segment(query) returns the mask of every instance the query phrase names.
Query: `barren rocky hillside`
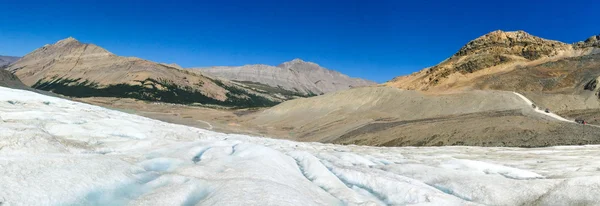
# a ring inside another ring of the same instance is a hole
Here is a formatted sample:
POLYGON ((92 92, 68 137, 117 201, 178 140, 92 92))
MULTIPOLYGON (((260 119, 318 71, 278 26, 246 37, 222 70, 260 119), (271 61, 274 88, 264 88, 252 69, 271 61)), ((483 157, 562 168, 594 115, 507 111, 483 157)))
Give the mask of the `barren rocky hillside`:
MULTIPOLYGON (((384 85, 348 89, 308 98, 292 100, 264 110, 223 111, 201 110, 189 107, 176 107, 162 106, 158 108, 153 105, 121 101, 117 104, 110 99, 82 99, 82 101, 124 109, 149 117, 182 124, 221 131, 252 134, 303 141, 380 146, 431 146, 456 145, 540 147, 544 146, 600 143, 600 129, 557 120, 533 111, 531 103, 524 102, 514 91, 524 94, 540 108, 550 108, 554 112, 559 112, 572 119, 582 117, 594 120, 598 114, 584 115, 580 112, 592 108, 600 108, 598 78, 600 74, 596 37, 571 45, 532 36, 524 32, 494 32, 470 43, 450 58, 431 70, 425 70, 415 75, 399 78, 384 85)), ((311 64, 297 60, 280 66, 280 68, 292 68, 294 64, 311 64)), ((267 71, 269 66, 256 67, 256 71, 267 71)))
POLYGON ((594 135, 600 135, 600 129, 590 127, 587 131, 587 136, 582 135, 580 125, 553 120, 532 111, 531 105, 529 105, 512 92, 500 91, 467 91, 448 94, 433 94, 387 87, 366 87, 332 93, 316 97, 288 101, 274 107, 241 117, 248 124, 252 124, 268 135, 302 141, 314 141, 335 143, 383 146, 421 146, 462 145, 534 147, 567 144, 579 144, 600 143, 594 135))
POLYGON ((219 105, 230 107, 251 107, 272 106, 284 100, 263 91, 254 91, 243 85, 220 79, 210 78, 203 75, 170 66, 132 57, 122 57, 115 55, 100 47, 92 44, 84 44, 72 38, 68 38, 51 45, 46 45, 30 53, 11 65, 7 69, 14 72, 26 85, 39 89, 75 97, 90 97, 94 96, 107 97, 121 97, 163 102, 189 104, 219 105))
POLYGON ((306 62, 299 59, 294 60, 280 64, 279 66, 259 65, 248 65, 236 67, 217 67, 194 69, 200 72, 233 80, 242 82, 249 85, 262 85, 277 89, 285 90, 289 93, 301 96, 312 96, 351 88, 372 85, 376 83, 374 82, 357 78, 352 78, 333 70, 329 70, 311 62, 306 62))
POLYGON ((591 126, 585 134, 579 125, 548 119, 530 111, 532 106, 519 99, 512 91, 523 93, 539 107, 566 114, 571 118, 584 117, 588 119, 596 117, 575 112, 600 108, 600 50, 598 46, 598 35, 572 45, 536 37, 522 31, 512 32, 496 31, 471 41, 450 58, 435 66, 408 76, 398 77, 380 87, 359 88, 306 99, 289 101, 275 107, 245 117, 250 122, 255 122, 266 131, 276 132, 276 135, 297 140, 353 144, 396 146, 449 145, 516 146, 528 147, 567 144, 587 144, 599 142, 593 137, 600 134, 600 130, 591 126))
MULTIPOLYGON (((491 78, 501 76, 516 69, 526 70, 542 64, 570 58, 575 58, 600 53, 597 36, 592 37, 585 41, 573 44, 569 44, 537 37, 522 31, 513 32, 495 31, 471 41, 451 57, 437 65, 407 76, 397 77, 385 84, 387 85, 407 89, 434 91, 444 91, 450 89, 476 89, 485 88, 479 80, 486 77, 491 78)), ((557 65, 548 69, 564 70, 569 69, 557 65)), ((531 79, 522 79, 521 84, 527 84, 531 79)), ((553 74, 551 70, 546 74, 553 74)))

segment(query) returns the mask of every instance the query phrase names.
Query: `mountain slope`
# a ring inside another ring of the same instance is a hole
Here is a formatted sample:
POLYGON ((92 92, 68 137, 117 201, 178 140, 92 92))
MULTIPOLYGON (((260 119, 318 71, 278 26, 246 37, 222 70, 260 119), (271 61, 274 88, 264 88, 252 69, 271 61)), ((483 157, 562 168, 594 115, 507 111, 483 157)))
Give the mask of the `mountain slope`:
POLYGON ((20 57, 6 56, 1 56, 0 54, 0 69, 9 65, 12 63, 17 61, 20 57))
MULTIPOLYGON (((529 34, 523 31, 511 32, 495 31, 471 41, 448 59, 435 66, 422 70, 411 75, 398 77, 386 83, 386 85, 407 89, 441 91, 452 89, 468 89, 479 83, 477 78, 485 76, 490 77, 497 77, 518 68, 522 69, 549 62, 557 61, 562 59, 596 54, 600 52, 598 48, 597 35, 585 41, 570 45, 565 43, 540 38, 529 34)), ((478 89, 481 87, 476 87, 473 89, 478 89)))
POLYGON ((345 75, 335 71, 326 69, 312 62, 306 62, 299 59, 295 59, 291 61, 283 63, 277 67, 266 65, 248 65, 236 67, 215 67, 198 69, 196 70, 204 73, 250 84, 260 84, 267 85, 274 88, 278 88, 286 90, 292 93, 297 93, 303 96, 312 96, 335 91, 364 86, 372 85, 376 83, 370 81, 356 78, 351 78, 345 75))
POLYGON ((2 69, 0 69, 0 86, 5 87, 19 89, 31 89, 25 85, 13 74, 9 71, 2 69))
POLYGON ((537 147, 557 145, 585 144, 600 143, 595 136, 600 134, 600 129, 593 127, 585 128, 587 135, 581 135, 581 126, 571 122, 557 121, 532 110, 532 106, 512 92, 502 91, 485 91, 481 90, 465 91, 443 94, 433 94, 388 87, 364 87, 330 93, 321 96, 288 101, 260 112, 243 116, 245 123, 260 129, 270 136, 302 141, 313 141, 343 144, 352 144, 376 146, 433 146, 452 145, 537 147))
POLYGON ((195 103, 233 107, 244 107, 271 106, 283 100, 271 95, 250 90, 242 85, 219 79, 210 78, 203 75, 133 57, 121 57, 113 54, 102 48, 92 44, 84 44, 72 38, 68 38, 51 45, 47 45, 32 52, 11 65, 7 69, 14 72, 26 85, 39 89, 51 91, 68 96, 81 97, 99 96, 108 97, 121 97, 173 103, 191 104, 195 103))
POLYGON ((23 91, 0 87, 0 193, 0 203, 8 205, 284 205, 537 205, 597 205, 600 201, 600 178, 597 170, 600 145, 542 148, 420 147, 394 148, 368 147, 296 142, 214 132, 162 122, 98 107, 23 91))

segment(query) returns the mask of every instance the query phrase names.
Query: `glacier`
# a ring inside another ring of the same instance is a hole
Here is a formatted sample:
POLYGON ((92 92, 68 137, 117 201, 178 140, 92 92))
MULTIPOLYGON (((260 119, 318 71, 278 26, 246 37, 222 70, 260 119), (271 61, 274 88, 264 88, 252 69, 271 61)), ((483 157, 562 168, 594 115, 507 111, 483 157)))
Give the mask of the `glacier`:
POLYGON ((600 146, 592 145, 530 148, 470 147, 464 146, 438 147, 402 147, 390 148, 298 142, 235 134, 226 134, 168 123, 94 106, 26 91, 0 87, 0 205, 277 205, 567 205, 600 205, 600 146))

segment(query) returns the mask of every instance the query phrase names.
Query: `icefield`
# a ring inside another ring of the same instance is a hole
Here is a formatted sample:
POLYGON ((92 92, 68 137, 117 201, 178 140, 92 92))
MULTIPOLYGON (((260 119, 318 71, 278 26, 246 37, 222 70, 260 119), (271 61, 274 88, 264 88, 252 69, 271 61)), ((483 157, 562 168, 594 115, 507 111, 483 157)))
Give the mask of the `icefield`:
POLYGON ((232 134, 225 134, 173 124, 26 91, 0 87, 0 205, 272 205, 524 205, 600 205, 600 146, 567 146, 529 149, 521 148, 448 147, 419 147, 385 148, 297 142, 232 134))

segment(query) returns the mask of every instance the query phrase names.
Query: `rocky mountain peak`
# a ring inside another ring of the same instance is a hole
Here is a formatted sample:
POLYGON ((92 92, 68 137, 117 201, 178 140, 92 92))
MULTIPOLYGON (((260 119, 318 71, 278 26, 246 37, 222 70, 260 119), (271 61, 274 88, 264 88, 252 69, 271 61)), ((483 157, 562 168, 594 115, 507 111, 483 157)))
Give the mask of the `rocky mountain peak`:
POLYGON ((535 36, 523 31, 513 31, 509 32, 498 30, 484 35, 471 41, 461 48, 454 56, 464 56, 478 54, 514 55, 523 57, 530 60, 534 60, 546 56, 552 56, 557 54, 557 51, 570 49, 569 45, 561 42, 545 39, 535 36))
POLYGON ((68 37, 68 38, 63 39, 56 42, 54 45, 65 45, 71 43, 77 43, 81 44, 78 40, 72 37, 68 37))
POLYGON ((45 53, 50 52, 60 54, 80 53, 82 55, 79 57, 89 57, 96 56, 94 57, 103 56, 113 56, 115 55, 103 48, 96 45, 92 44, 83 43, 72 37, 68 37, 59 41, 52 45, 42 47, 45 53))
POLYGON ((287 94, 292 94, 302 96, 310 96, 357 87, 371 85, 376 83, 365 80, 348 77, 348 76, 336 71, 324 68, 315 63, 309 62, 297 58, 281 64, 277 66, 261 65, 249 65, 234 67, 215 67, 198 70, 203 73, 232 80, 262 84, 261 88, 265 85, 280 90, 285 90, 287 94))
MULTIPOLYGON (((589 38, 586 42, 582 42, 572 45, 557 41, 545 39, 532 35, 524 31, 506 31, 498 30, 486 34, 470 41, 465 45, 456 53, 439 64, 425 69, 421 72, 408 76, 396 78, 391 81, 388 84, 403 88, 424 90, 438 86, 442 87, 456 81, 458 77, 466 77, 461 75, 465 75, 489 68, 501 68, 512 65, 514 63, 525 64, 535 60, 546 61, 543 59, 561 58, 561 56, 576 55, 579 53, 575 50, 581 47, 587 47, 599 44, 596 37, 589 38), (449 77, 456 74, 456 77, 449 77)), ((468 78, 459 81, 469 81, 468 78)))
POLYGON ((310 70, 321 69, 321 67, 317 64, 312 62, 308 62, 298 58, 297 58, 290 61, 282 63, 283 64, 278 65, 278 67, 283 68, 298 70, 310 70))
POLYGON ((589 38, 584 42, 586 43, 591 43, 600 41, 600 34, 598 35, 596 35, 589 38))
POLYGON ((574 42, 573 47, 578 48, 596 47, 600 47, 600 34, 598 35, 597 35, 590 37, 584 41, 575 43, 574 42))
POLYGON ((305 63, 305 61, 303 61, 303 60, 299 58, 296 58, 291 61, 289 62, 296 63, 305 63))

